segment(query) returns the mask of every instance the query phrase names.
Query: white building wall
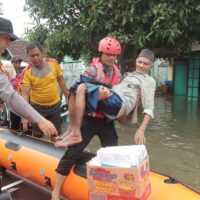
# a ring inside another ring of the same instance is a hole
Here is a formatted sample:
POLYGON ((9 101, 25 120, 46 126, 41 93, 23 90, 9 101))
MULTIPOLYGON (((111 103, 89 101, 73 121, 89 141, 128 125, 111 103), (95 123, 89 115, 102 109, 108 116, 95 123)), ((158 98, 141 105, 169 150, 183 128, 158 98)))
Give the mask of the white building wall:
POLYGON ((75 62, 69 62, 61 63, 61 67, 63 71, 63 75, 66 82, 66 84, 68 88, 69 89, 76 81, 82 73, 85 68, 85 63, 84 65, 83 61, 79 61, 75 62))

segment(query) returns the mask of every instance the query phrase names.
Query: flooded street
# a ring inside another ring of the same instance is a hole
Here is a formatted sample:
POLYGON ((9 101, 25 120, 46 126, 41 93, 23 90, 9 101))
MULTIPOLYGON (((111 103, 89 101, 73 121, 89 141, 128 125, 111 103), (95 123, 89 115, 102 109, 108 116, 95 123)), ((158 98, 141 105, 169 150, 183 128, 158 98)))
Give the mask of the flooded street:
POLYGON ((179 96, 171 98, 157 98, 155 104, 155 119, 149 127, 147 134, 147 146, 150 155, 150 159, 151 169, 157 171, 167 174, 178 179, 199 190, 200 190, 200 161, 199 157, 200 153, 200 110, 197 102, 188 102, 184 97, 179 96))
MULTIPOLYGON (((155 171, 172 176, 194 188, 200 190, 200 157, 199 159, 200 151, 200 107, 198 101, 189 101, 183 96, 157 96, 155 100, 155 118, 150 124, 146 132, 147 148, 148 152, 150 156, 150 168, 155 171)), ((119 138, 119 145, 126 145, 131 144, 131 141, 133 141, 133 136, 138 125, 133 126, 129 127, 116 123, 117 130, 119 138)), ((99 141, 95 138, 87 149, 94 152, 99 148, 99 141)), ((140 117, 139 121, 141 121, 141 116, 140 117)))

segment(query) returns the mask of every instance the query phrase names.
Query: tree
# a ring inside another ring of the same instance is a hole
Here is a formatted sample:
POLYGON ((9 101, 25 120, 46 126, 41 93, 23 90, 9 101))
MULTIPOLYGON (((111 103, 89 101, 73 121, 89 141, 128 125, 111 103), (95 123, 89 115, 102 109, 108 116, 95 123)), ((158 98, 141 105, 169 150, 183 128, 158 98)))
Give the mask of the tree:
MULTIPOLYGON (((45 33, 45 43, 51 54, 60 59, 66 54, 76 57, 83 55, 90 57, 96 54, 97 45, 99 40, 106 35, 112 35, 117 37, 123 45, 124 52, 122 58, 128 57, 133 48, 138 49, 144 47, 160 49, 164 49, 164 52, 173 53, 189 51, 192 43, 200 40, 199 28, 200 26, 200 5, 199 0, 182 0, 178 1, 172 0, 150 0, 146 1, 142 0, 82 0, 26 0, 26 10, 28 10, 38 24, 37 27, 40 28, 42 23, 45 28, 46 32, 40 35, 43 39, 45 33)), ((33 36, 39 32, 35 31, 33 36)))
POLYGON ((48 32, 48 28, 47 28, 44 26, 39 24, 39 25, 36 26, 31 29, 26 29, 25 32, 25 39, 29 40, 31 42, 41 42, 39 43, 44 44, 47 38, 48 32))

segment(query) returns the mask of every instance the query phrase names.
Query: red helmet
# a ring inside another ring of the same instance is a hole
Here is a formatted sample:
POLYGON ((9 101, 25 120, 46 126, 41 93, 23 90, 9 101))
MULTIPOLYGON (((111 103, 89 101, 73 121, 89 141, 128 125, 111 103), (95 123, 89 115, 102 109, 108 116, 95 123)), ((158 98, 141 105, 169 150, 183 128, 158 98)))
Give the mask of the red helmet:
POLYGON ((103 38, 101 41, 100 39, 98 50, 100 52, 108 54, 119 55, 121 54, 121 46, 119 42, 119 41, 114 38, 110 37, 107 37, 103 38))

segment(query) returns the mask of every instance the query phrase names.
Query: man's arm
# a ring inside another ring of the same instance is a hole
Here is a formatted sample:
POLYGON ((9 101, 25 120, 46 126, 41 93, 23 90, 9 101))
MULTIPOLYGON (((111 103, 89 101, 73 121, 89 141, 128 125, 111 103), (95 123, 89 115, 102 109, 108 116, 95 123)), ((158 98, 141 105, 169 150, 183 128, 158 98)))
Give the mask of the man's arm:
POLYGON ((94 67, 91 65, 90 65, 84 70, 83 75, 89 77, 94 80, 96 74, 96 70, 95 67, 94 67))
POLYGON ((62 75, 58 77, 57 80, 63 94, 64 94, 66 101, 67 104, 68 102, 68 90, 64 79, 63 75, 62 75))
MULTIPOLYGON (((29 101, 30 91, 30 87, 21 85, 21 89, 22 95, 26 102, 28 103, 29 101)), ((23 131, 28 131, 29 125, 29 120, 25 118, 22 118, 23 131)))
POLYGON ((30 87, 29 86, 25 86, 21 85, 21 89, 23 98, 27 101, 25 102, 29 102, 30 92, 30 87))
POLYGON ((145 131, 151 119, 154 118, 153 109, 154 111, 154 100, 156 84, 154 79, 152 78, 148 78, 143 82, 143 86, 141 90, 141 98, 144 111, 143 110, 144 117, 142 122, 140 126, 137 130, 134 137, 136 145, 137 144, 145 144, 146 142, 145 135, 145 131))
POLYGON ((145 131, 151 119, 151 116, 147 114, 144 114, 143 120, 141 124, 137 130, 134 137, 134 140, 136 144, 146 144, 145 133, 145 131))

